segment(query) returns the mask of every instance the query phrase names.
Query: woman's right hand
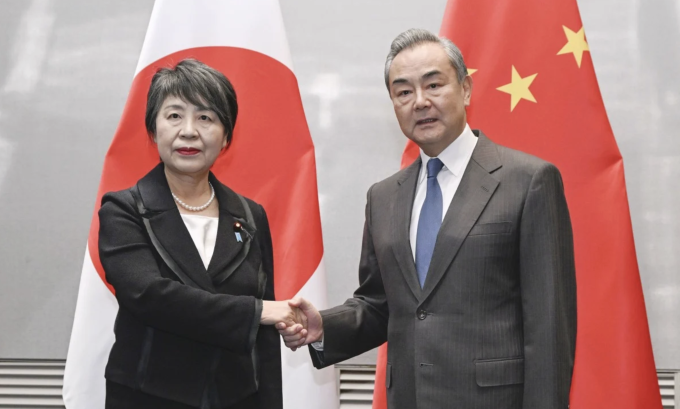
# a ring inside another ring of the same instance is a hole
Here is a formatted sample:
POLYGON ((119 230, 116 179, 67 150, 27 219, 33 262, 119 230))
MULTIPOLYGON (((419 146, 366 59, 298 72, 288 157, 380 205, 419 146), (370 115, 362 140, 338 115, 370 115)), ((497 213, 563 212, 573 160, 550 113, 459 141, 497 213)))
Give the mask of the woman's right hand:
POLYGON ((287 326, 293 326, 298 324, 307 329, 307 317, 301 312, 299 308, 291 307, 287 301, 265 301, 263 303, 263 307, 260 322, 261 325, 273 325, 282 322, 286 323, 287 326))

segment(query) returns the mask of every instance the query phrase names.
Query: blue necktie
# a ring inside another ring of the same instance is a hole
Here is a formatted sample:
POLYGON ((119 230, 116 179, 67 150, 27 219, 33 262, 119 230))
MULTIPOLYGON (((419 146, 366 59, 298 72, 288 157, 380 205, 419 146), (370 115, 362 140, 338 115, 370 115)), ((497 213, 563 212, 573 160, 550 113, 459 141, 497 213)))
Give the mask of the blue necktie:
POLYGON ((431 158, 427 164, 427 191, 425 200, 421 210, 417 229, 416 246, 416 254, 415 261, 419 282, 422 289, 426 278, 433 254, 438 232, 442 222, 443 206, 442 192, 437 180, 437 175, 444 166, 440 159, 436 158, 431 158))

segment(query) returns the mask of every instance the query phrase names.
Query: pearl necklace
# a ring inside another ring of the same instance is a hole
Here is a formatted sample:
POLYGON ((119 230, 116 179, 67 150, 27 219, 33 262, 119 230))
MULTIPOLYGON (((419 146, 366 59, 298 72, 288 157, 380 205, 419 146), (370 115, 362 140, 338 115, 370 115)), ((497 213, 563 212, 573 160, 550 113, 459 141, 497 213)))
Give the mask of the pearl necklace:
POLYGON ((185 209, 190 211, 197 212, 201 211, 207 208, 213 201, 215 197, 215 191, 212 185, 208 182, 211 189, 211 196, 209 200, 205 204, 201 206, 191 206, 185 203, 181 200, 172 192, 171 193, 174 199, 179 205, 185 209))

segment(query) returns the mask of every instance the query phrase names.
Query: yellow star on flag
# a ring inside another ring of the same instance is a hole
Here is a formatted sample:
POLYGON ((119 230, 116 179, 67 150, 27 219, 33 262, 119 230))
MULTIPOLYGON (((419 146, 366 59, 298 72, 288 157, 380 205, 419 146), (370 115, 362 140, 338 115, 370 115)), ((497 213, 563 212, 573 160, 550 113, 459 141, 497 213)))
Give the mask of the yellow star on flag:
POLYGON ((497 90, 507 93, 511 95, 511 113, 522 98, 535 103, 536 100, 529 89, 529 87, 536 77, 538 73, 522 78, 513 65, 512 68, 512 78, 511 83, 505 85, 497 88, 497 90))
POLYGON ((574 32, 565 26, 562 26, 568 42, 563 47, 557 54, 558 55, 573 53, 577 63, 578 67, 580 68, 584 51, 589 51, 589 46, 585 39, 585 35, 583 26, 578 32, 574 32))
POLYGON ((479 70, 477 69, 467 68, 467 74, 471 76, 473 74, 479 70))

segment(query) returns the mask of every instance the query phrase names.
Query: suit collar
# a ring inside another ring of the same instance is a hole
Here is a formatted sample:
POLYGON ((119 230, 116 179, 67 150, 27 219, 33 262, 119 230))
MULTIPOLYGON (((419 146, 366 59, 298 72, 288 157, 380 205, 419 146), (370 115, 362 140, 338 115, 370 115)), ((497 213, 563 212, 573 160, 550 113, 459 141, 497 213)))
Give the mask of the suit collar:
MULTIPOLYGON (((478 139, 466 123, 466 125, 462 133, 436 157, 443 162, 446 169, 460 179, 468 163, 475 148, 478 139)), ((420 157, 422 163, 427 164, 431 158, 420 148, 420 157)), ((426 177, 426 171, 422 168, 419 177, 419 181, 423 181, 426 177)))
POLYGON ((459 186, 446 214, 438 235, 429 272, 423 288, 419 285, 409 237, 409 231, 416 185, 422 162, 420 156, 408 167, 402 171, 397 181, 399 187, 394 205, 394 219, 392 233, 396 239, 393 248, 395 256, 406 281, 414 296, 422 303, 430 296, 448 270, 467 235, 483 211, 498 186, 499 181, 491 174, 503 166, 496 145, 479 130, 472 130, 478 139, 470 160, 464 172, 459 186))
POLYGON ((422 292, 420 285, 417 278, 417 273, 412 255, 413 254, 409 235, 411 216, 417 183, 421 165, 421 159, 419 156, 414 162, 402 171, 400 176, 397 181, 399 185, 396 198, 392 203, 392 235, 395 239, 392 249, 401 271, 404 278, 416 299, 420 299, 422 292))
POLYGON ((219 221, 215 249, 207 270, 183 221, 173 198, 165 174, 162 162, 138 182, 141 199, 147 209, 147 218, 159 241, 185 274, 189 276, 202 288, 208 291, 215 291, 215 286, 227 279, 235 270, 231 262, 241 263, 250 249, 250 242, 256 228, 251 224, 246 227, 250 233, 241 235, 242 242, 237 240, 233 226, 238 221, 245 225, 245 210, 237 194, 223 184, 210 172, 209 179, 214 188, 219 207, 219 221))
POLYGON ((256 229, 254 220, 248 221, 243 203, 236 193, 218 180, 211 172, 209 179, 215 188, 216 196, 219 202, 220 216, 214 254, 207 269, 208 275, 212 277, 214 284, 218 285, 225 281, 236 271, 236 267, 241 264, 251 249, 252 239, 255 235, 256 229), (241 240, 237 240, 235 225, 238 221, 244 229, 239 232, 241 240))
POLYGON ((420 301, 425 301, 433 292, 446 273, 456 275, 457 271, 449 271, 449 266, 453 261, 469 232, 480 216, 499 185, 499 181, 491 174, 502 166, 496 144, 491 141, 480 131, 474 131, 479 139, 468 165, 443 221, 438 234, 432 259, 420 301))
POLYGON ((398 179, 397 180, 397 184, 401 185, 408 180, 413 176, 417 176, 420 169, 421 162, 422 162, 419 156, 413 163, 401 171, 398 179))
POLYGON ((483 169, 489 173, 492 173, 503 166, 499 156, 497 145, 493 142, 480 130, 473 130, 474 135, 478 137, 478 141, 471 158, 483 169))
MULTIPOLYGON (((471 160, 475 161, 477 164, 489 173, 492 173, 503 166, 497 149, 497 145, 493 142, 480 130, 471 130, 472 134, 478 138, 477 143, 472 153, 471 160)), ((406 168, 402 170, 400 176, 396 182, 400 185, 406 181, 414 172, 417 173, 420 171, 420 167, 423 162, 423 155, 419 155, 413 163, 406 168)))
MULTIPOLYGON (((152 212, 162 212, 177 209, 177 207, 171 193, 164 170, 164 163, 159 164, 138 182, 138 183, 145 207, 152 212)), ((241 219, 245 218, 245 211, 236 193, 223 184, 210 171, 209 176, 209 180, 215 189, 216 197, 218 201, 220 214, 227 213, 241 219)))

